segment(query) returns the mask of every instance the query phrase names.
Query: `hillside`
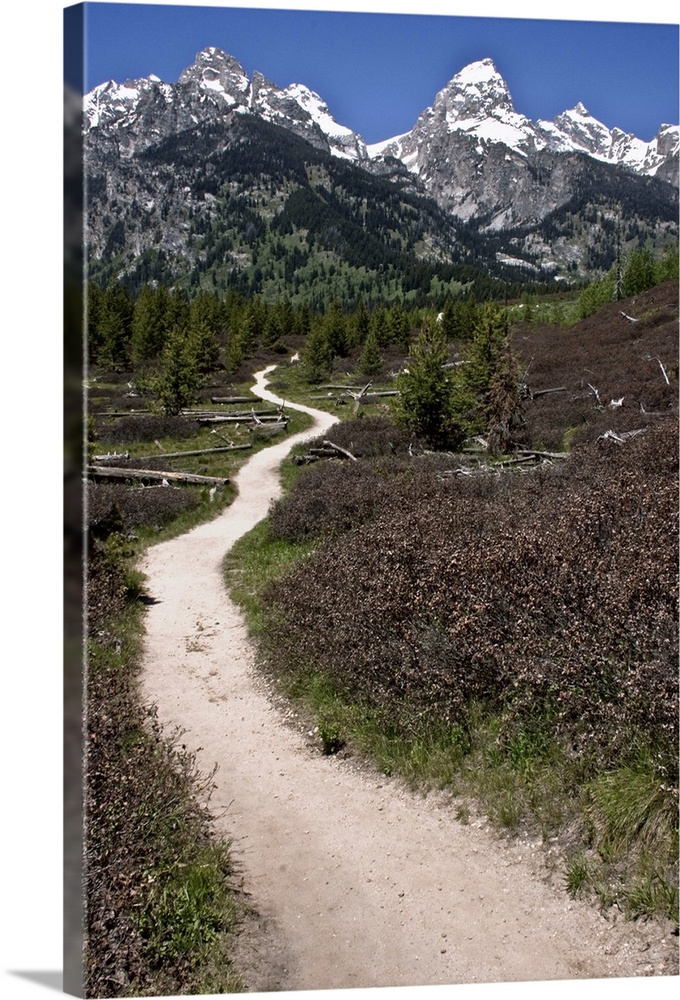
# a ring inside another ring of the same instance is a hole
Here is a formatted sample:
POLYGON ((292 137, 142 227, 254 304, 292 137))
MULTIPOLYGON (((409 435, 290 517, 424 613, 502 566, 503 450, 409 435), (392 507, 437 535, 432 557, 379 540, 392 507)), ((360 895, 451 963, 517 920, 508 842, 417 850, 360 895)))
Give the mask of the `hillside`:
POLYGON ((285 294, 318 310, 337 298, 351 308, 359 302, 440 302, 466 288, 478 297, 518 294, 524 284, 546 288, 583 281, 610 268, 618 255, 645 246, 658 252, 677 238, 677 130, 670 126, 647 147, 632 136, 615 135, 584 113, 563 115, 559 124, 533 123, 516 115, 506 86, 489 60, 468 67, 477 82, 455 77, 409 134, 369 155, 361 137, 334 122, 320 96, 297 84, 282 92, 258 73, 251 82, 238 61, 215 48, 201 52, 175 85, 154 78, 101 85, 86 97, 84 147, 87 181, 86 227, 91 278, 103 285, 115 278, 133 293, 149 281, 186 290, 235 291, 271 302, 285 294))
POLYGON ((330 752, 368 753, 384 771, 448 790, 508 831, 532 830, 558 849, 565 883, 570 893, 595 895, 606 908, 615 904, 630 915, 655 912, 677 921, 677 471, 677 286, 670 284, 610 306, 572 328, 520 327, 514 333, 529 368, 531 390, 566 388, 526 402, 523 435, 532 448, 572 449, 569 459, 546 458, 538 468, 489 466, 481 458, 451 454, 418 454, 383 416, 346 421, 333 432, 333 443, 352 451, 358 462, 319 462, 301 474, 290 493, 272 508, 260 558, 288 546, 291 570, 262 589, 258 633, 269 672, 277 684, 304 697, 330 752))
MULTIPOLYGON (((522 471, 488 470, 480 455, 429 454, 391 420, 389 399, 366 405, 363 416, 334 425, 331 438, 359 459, 320 461, 305 469, 286 462, 283 479, 294 487, 270 509, 269 518, 232 550, 225 575, 233 597, 245 607, 272 690, 298 699, 287 711, 313 762, 324 754, 360 774, 368 757, 379 772, 445 792, 459 835, 472 820, 536 846, 560 892, 598 903, 606 912, 654 918, 643 931, 651 951, 630 961, 642 975, 674 973, 673 932, 677 933, 677 282, 667 282, 568 326, 525 321, 513 327, 513 347, 522 360, 531 392, 562 388, 524 401, 520 444, 554 450, 571 447, 571 456, 522 471), (620 442, 606 433, 643 432, 620 442)), ((205 785, 186 746, 169 745, 140 700, 139 615, 152 596, 140 589, 139 575, 124 570, 145 546, 208 518, 206 550, 216 559, 212 522, 233 501, 233 489, 124 482, 88 484, 88 622, 92 631, 89 714, 91 753, 89 856, 89 974, 96 990, 114 996, 123 981, 150 989, 213 989, 235 974, 220 943, 249 924, 239 892, 233 899, 234 862, 204 811, 196 813, 191 790, 205 785), (189 924, 168 919, 168 905, 206 884, 189 924), (137 818, 163 814, 173 809, 173 832, 137 818)), ((170 416, 145 411, 153 398, 130 389, 127 373, 94 372, 89 392, 90 452, 115 454, 108 464, 233 477, 249 451, 211 452, 217 440, 189 413, 170 416)), ((179 647, 166 623, 159 630, 179 657, 205 666, 207 643, 217 643, 216 663, 226 648, 215 628, 205 630, 191 613, 179 647)), ((289 363, 261 346, 241 366, 280 364, 275 378, 307 396, 314 390, 289 363)), ((219 368, 201 390, 200 405, 234 413, 234 406, 211 403, 211 395, 239 393, 245 385, 219 368)), ((263 449, 244 424, 218 430, 230 440, 263 449)), ((248 967, 248 976, 283 975, 279 957, 271 969, 248 967)), ((406 347, 390 344, 389 366, 402 365, 406 347)), ((163 653, 160 688, 173 701, 163 653)), ((305 336, 293 332, 285 347, 305 349, 305 336)), ((341 365, 352 369, 360 349, 356 345, 341 365)), ((213 712, 222 705, 200 681, 213 712)), ((209 772, 211 745, 200 741, 209 772)), ((611 950, 610 923, 599 931, 611 950)), ((219 626, 234 637, 220 609, 219 626)), ((298 429, 292 421, 279 440, 298 429)))

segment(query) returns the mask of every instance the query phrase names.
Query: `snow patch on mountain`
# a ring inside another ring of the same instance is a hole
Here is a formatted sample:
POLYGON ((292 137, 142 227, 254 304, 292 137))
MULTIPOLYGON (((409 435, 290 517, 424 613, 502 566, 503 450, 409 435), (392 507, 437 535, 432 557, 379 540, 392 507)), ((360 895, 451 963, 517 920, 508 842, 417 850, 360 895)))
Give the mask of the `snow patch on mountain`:
POLYGON ((367 146, 368 154, 373 160, 388 155, 400 159, 412 172, 424 175, 428 169, 428 149, 433 142, 441 148, 449 135, 453 141, 461 134, 478 141, 475 149, 478 155, 484 155, 485 145, 502 144, 523 156, 543 150, 564 153, 582 153, 607 163, 623 164, 640 173, 653 175, 661 170, 673 177, 672 161, 678 154, 678 126, 663 125, 655 139, 647 143, 616 128, 610 129, 591 115, 581 101, 551 121, 533 121, 515 111, 508 87, 491 59, 484 59, 470 64, 457 73, 436 96, 432 106, 423 111, 411 131, 367 146))

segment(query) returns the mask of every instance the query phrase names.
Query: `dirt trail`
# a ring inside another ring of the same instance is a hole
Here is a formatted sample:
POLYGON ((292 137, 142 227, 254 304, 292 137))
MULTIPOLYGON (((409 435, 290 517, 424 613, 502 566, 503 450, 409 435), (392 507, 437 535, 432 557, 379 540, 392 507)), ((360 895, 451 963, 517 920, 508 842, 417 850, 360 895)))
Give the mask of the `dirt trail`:
MULTIPOLYGON (((183 740, 195 752, 204 773, 219 765, 212 802, 221 832, 234 838, 234 853, 255 906, 266 923, 266 933, 255 935, 247 956, 251 968, 250 989, 258 991, 519 981, 668 974, 664 961, 672 944, 622 924, 614 926, 542 880, 539 845, 502 846, 483 825, 461 825, 435 797, 426 799, 405 792, 397 781, 363 773, 338 757, 324 757, 285 721, 254 671, 252 654, 242 617, 225 592, 221 567, 226 550, 267 513, 270 499, 279 493, 277 468, 294 442, 317 435, 335 421, 329 414, 309 410, 318 420, 314 429, 255 454, 238 475, 238 500, 217 518, 180 537, 149 549, 142 564, 150 597, 143 671, 144 698, 157 704, 160 722, 187 730, 183 740)), ((279 402, 264 386, 268 370, 257 375, 257 395, 279 402)))

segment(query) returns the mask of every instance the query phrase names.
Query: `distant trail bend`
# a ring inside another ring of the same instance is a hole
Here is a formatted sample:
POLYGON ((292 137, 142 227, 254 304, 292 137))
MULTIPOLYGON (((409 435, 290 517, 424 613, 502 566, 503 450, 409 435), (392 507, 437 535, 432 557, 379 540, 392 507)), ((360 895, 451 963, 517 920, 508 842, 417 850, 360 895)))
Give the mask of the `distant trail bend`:
MULTIPOLYGON (((234 840, 233 851, 256 910, 267 924, 267 933, 254 936, 243 955, 250 990, 291 990, 659 975, 664 969, 659 941, 642 942, 626 925, 613 926, 584 905, 571 901, 542 881, 539 845, 503 846, 484 826, 462 825, 432 797, 425 799, 408 793, 394 780, 353 770, 350 763, 315 752, 286 722, 258 679, 243 617, 226 592, 221 565, 232 544, 267 514, 271 500, 280 494, 278 468, 294 443, 319 435, 337 421, 328 413, 286 403, 315 417, 314 428, 254 454, 237 475, 238 498, 222 514, 180 537, 149 547, 141 564, 150 597, 142 666, 142 693, 146 701, 156 705, 162 725, 184 729, 183 739, 205 774, 218 764, 211 804, 219 833, 234 840)), ((282 401, 266 388, 268 369, 257 374, 253 393, 276 404, 282 401)))

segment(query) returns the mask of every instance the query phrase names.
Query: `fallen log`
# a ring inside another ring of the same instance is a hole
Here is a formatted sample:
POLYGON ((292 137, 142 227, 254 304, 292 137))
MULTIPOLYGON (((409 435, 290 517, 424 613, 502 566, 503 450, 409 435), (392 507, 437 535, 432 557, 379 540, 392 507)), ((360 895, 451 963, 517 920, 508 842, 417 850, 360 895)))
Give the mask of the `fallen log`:
POLYGON ((565 459, 569 458, 569 452, 556 452, 540 451, 528 449, 517 449, 517 454, 519 455, 530 456, 553 459, 565 459))
POLYGON ((665 382, 668 385, 670 385, 669 379, 665 368, 661 360, 658 356, 651 356, 647 355, 643 360, 652 361, 656 360, 658 363, 665 382))
POLYGON ((277 411, 265 411, 258 414, 250 411, 248 413, 240 414, 216 414, 208 416, 200 416, 196 418, 198 423, 201 425, 224 423, 250 423, 281 422, 281 414, 277 411))
POLYGON ((210 399, 212 403, 233 404, 245 404, 253 402, 253 396, 211 396, 210 399))
POLYGON ((346 457, 355 462, 357 461, 357 458, 349 451, 341 447, 329 440, 324 440, 323 445, 328 448, 332 449, 336 452, 345 457, 346 457))
POLYGON ((102 454, 93 456, 93 461, 100 462, 104 461, 127 460, 131 457, 128 451, 124 453, 117 453, 117 452, 102 454))
POLYGON ((567 387, 563 386, 562 387, 558 387, 535 391, 530 389, 528 391, 530 399, 534 399, 546 394, 548 394, 560 392, 567 391, 567 387))
POLYGON ((152 414, 152 410, 144 408, 137 409, 131 408, 123 411, 103 411, 96 413, 91 411, 90 416, 106 418, 119 418, 131 416, 144 415, 152 414))
POLYGON ((139 460, 146 460, 150 458, 156 459, 161 458, 166 459, 198 456, 206 454, 250 449, 253 447, 249 442, 244 444, 220 446, 169 453, 164 453, 146 456, 139 456, 139 460))
POLYGON ((252 435, 263 436, 271 436, 287 428, 288 422, 286 419, 275 423, 263 423, 259 422, 248 428, 248 433, 252 435))
POLYGON ((529 454, 523 454, 513 458, 498 460, 489 464, 494 468, 499 467, 505 467, 523 464, 533 463, 537 461, 537 456, 534 452, 529 454))
POLYGON ((315 387, 316 390, 321 390, 325 389, 330 390, 336 390, 360 392, 362 388, 361 386, 346 385, 332 384, 323 384, 315 387))
POLYGON ((180 482, 201 485, 215 485, 222 486, 229 483, 229 479, 224 477, 213 477, 181 472, 160 471, 156 470, 134 469, 107 467, 87 466, 85 470, 88 476, 97 479, 147 479, 160 482, 180 482))
POLYGON ((610 429, 605 432, 598 437, 597 440, 611 440, 620 445, 630 439, 646 432, 647 427, 641 428, 625 432, 618 433, 610 429))

